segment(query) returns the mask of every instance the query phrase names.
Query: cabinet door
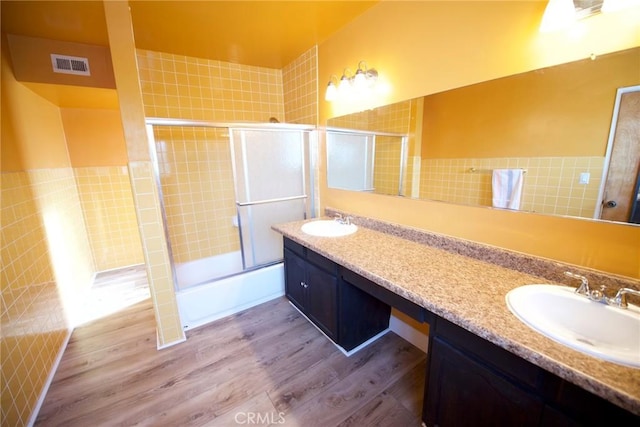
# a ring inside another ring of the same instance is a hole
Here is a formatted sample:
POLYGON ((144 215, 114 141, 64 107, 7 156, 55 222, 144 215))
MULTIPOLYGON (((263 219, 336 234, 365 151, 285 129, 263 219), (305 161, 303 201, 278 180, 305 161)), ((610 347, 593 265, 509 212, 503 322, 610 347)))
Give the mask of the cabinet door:
POLYGON ((284 251, 285 273, 285 288, 286 294, 290 301, 304 312, 306 303, 305 297, 306 293, 305 286, 305 271, 306 261, 291 251, 285 248, 284 251))
POLYGON ((544 405, 542 401, 511 383, 490 369, 450 346, 437 337, 433 339, 429 381, 424 408, 423 418, 427 426, 539 426, 544 405))
POLYGON ((307 298, 306 313, 315 324, 319 327, 333 340, 337 342, 337 278, 312 264, 307 263, 307 298))

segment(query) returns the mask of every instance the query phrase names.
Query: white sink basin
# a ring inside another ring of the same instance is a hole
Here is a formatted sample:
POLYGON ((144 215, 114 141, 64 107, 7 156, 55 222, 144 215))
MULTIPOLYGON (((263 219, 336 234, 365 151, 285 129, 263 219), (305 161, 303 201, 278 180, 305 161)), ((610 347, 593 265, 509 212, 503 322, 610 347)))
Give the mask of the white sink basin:
POLYGON ((334 220, 318 220, 303 224, 301 229, 304 233, 315 236, 324 237, 337 237, 349 235, 355 233, 359 227, 353 224, 342 224, 334 220))
POLYGON ((516 317, 528 326, 540 333, 560 343, 587 354, 612 362, 633 367, 640 368, 640 308, 630 304, 626 310, 591 301, 584 296, 575 293, 574 288, 554 285, 537 284, 522 286, 512 290, 506 296, 507 306, 516 317))

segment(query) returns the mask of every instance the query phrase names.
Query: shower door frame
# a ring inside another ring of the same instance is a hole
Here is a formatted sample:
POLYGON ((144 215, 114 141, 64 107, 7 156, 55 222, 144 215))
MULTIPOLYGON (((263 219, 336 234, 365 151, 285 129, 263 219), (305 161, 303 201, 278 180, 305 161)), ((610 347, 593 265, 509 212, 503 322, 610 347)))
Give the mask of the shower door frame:
MULTIPOLYGON (((372 136, 372 151, 373 153, 370 161, 372 165, 371 169, 372 179, 373 180, 375 165, 375 158, 376 136, 389 137, 395 137, 400 138, 400 154, 399 177, 398 194, 396 195, 402 196, 404 191, 405 183, 405 171, 408 158, 408 135, 403 133, 378 131, 361 130, 355 129, 332 127, 326 127, 326 133, 343 134, 361 136, 372 136)), ((371 191, 375 193, 375 188, 368 190, 361 190, 364 191, 371 191)), ((327 158, 328 156, 328 149, 327 151, 327 158)))
MULTIPOLYGON (((310 125, 291 124, 281 123, 218 122, 150 117, 145 119, 150 155, 154 173, 154 177, 159 199, 159 203, 174 285, 174 290, 179 291, 180 287, 177 282, 176 268, 169 233, 168 224, 160 175, 160 171, 155 136, 153 130, 154 126, 181 127, 196 127, 226 129, 230 132, 234 130, 295 131, 302 133, 307 132, 307 140, 303 142, 303 182, 306 195, 257 202, 252 204, 260 204, 305 198, 305 218, 309 216, 315 217, 315 177, 313 172, 316 164, 316 159, 313 152, 312 147, 317 144, 317 127, 310 125)), ((242 238, 242 225, 238 215, 238 235, 241 249, 243 269, 239 272, 214 278, 204 283, 221 280, 280 263, 282 260, 275 261, 246 268, 242 238)), ((229 147, 233 159, 233 136, 229 133, 229 147)), ((235 164, 233 164, 234 194, 237 181, 235 164)), ((236 199, 236 213, 240 204, 236 199)))
POLYGON ((252 212, 250 208, 253 206, 304 199, 305 203, 304 220, 307 218, 313 207, 313 191, 311 171, 309 163, 311 138, 309 128, 301 128, 297 125, 287 125, 283 126, 264 128, 266 127, 258 127, 234 126, 229 128, 229 139, 231 148, 233 176, 236 199, 236 209, 240 234, 240 242, 242 257, 243 271, 249 271, 281 262, 281 260, 267 262, 248 267, 246 261, 248 256, 243 237, 241 208, 249 208, 247 215, 248 219, 247 230, 251 244, 250 255, 254 263, 256 258, 255 232, 252 212), (241 160, 244 175, 242 181, 245 187, 244 193, 250 198, 247 157, 247 143, 246 136, 243 132, 236 142, 235 131, 241 131, 250 130, 271 132, 286 131, 297 132, 302 139, 302 180, 301 184, 304 194, 300 195, 241 202, 238 197, 239 192, 239 174, 236 147, 240 147, 242 153, 241 160))

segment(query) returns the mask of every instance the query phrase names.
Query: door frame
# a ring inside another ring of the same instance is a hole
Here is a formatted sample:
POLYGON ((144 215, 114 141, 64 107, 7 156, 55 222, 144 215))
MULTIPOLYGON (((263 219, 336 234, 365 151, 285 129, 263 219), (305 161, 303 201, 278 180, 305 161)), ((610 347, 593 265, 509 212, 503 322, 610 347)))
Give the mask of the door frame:
POLYGON ((640 85, 633 85, 635 86, 622 87, 617 89, 614 107, 607 145, 598 197, 595 208, 593 219, 601 220, 600 219, 602 213, 605 189, 608 175, 611 157, 616 132, 622 94, 640 91, 640 85))

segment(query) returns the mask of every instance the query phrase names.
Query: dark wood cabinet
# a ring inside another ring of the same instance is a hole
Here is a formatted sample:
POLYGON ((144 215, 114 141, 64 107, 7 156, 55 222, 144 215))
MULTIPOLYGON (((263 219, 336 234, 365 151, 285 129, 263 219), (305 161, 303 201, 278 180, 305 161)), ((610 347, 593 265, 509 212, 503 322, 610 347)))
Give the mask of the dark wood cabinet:
POLYGON ((310 263, 304 258, 285 248, 285 286, 286 294, 290 301, 327 335, 334 341, 338 341, 337 318, 337 277, 310 263))
POLYGON ((331 339, 348 352, 389 327, 390 306, 343 280, 340 273, 343 268, 313 251, 285 238, 284 242, 285 286, 286 296, 299 310, 331 339))
POLYGON ((640 426, 640 418, 585 390, 565 381, 553 374, 439 317, 434 317, 430 326, 430 338, 427 375, 423 408, 423 420, 428 427, 471 426, 600 426, 606 425, 625 426, 640 426))
POLYGON ((285 291, 288 298, 299 310, 304 310, 306 306, 307 296, 307 292, 305 287, 306 275, 306 261, 302 258, 291 253, 290 249, 284 248, 285 280, 285 291))
POLYGON ((436 338, 431 348, 433 352, 430 368, 429 396, 428 405, 425 409, 428 426, 537 426, 544 407, 543 402, 510 382, 486 366, 468 357, 444 341, 436 338))
POLYGON ((306 279, 304 284, 307 295, 306 303, 304 307, 305 314, 331 338, 335 341, 339 341, 338 326, 338 306, 337 302, 338 292, 338 281, 337 277, 317 267, 313 264, 307 262, 306 269, 306 279))
POLYGON ((640 426, 640 418, 608 401, 581 388, 460 327, 387 289, 301 245, 285 237, 284 244, 286 294, 290 301, 328 336, 348 352, 388 327, 391 306, 396 308, 417 320, 429 324, 429 345, 422 418, 427 427, 474 426, 547 426, 551 427, 596 426, 640 426))

